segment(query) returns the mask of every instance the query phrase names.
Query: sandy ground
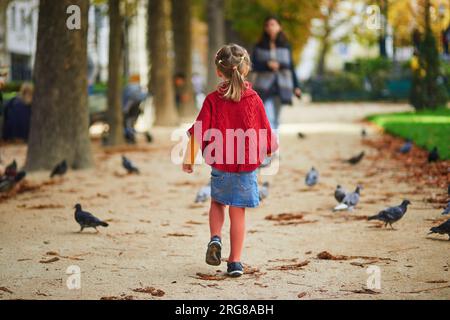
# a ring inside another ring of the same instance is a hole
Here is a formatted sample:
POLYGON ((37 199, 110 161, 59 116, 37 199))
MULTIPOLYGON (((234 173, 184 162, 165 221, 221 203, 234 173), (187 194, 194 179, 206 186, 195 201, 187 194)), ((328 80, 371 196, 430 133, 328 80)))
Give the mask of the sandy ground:
MULTIPOLYGON (((243 258, 248 273, 238 279, 223 278, 226 262, 217 268, 206 265, 203 258, 209 237, 208 204, 192 205, 196 192, 209 178, 209 168, 205 165, 197 167, 193 176, 186 175, 170 161, 170 151, 175 142, 169 141, 172 130, 159 128, 153 130, 157 141, 152 145, 141 144, 129 150, 103 150, 95 145, 95 169, 70 173, 62 180, 0 202, 0 299, 114 299, 344 299, 450 299, 450 243, 445 236, 427 236, 427 230, 441 218, 439 209, 423 201, 426 196, 442 193, 443 190, 426 188, 419 194, 413 183, 400 184, 392 179, 393 174, 402 174, 402 164, 393 160, 375 161, 375 150, 363 145, 360 137, 361 123, 356 122, 366 114, 407 109, 401 105, 392 106, 369 104, 324 105, 297 105, 283 111, 281 162, 278 174, 261 178, 271 183, 270 196, 258 209, 248 210, 247 219, 248 231, 243 258), (413 202, 404 219, 395 225, 396 231, 378 228, 377 223, 367 222, 364 218, 390 205, 398 205, 406 197, 413 202), (364 186, 361 203, 353 213, 332 213, 334 187, 339 183, 352 190, 358 182, 364 186), (79 228, 73 217, 73 205, 79 202, 87 210, 110 223, 110 227, 97 234, 90 230, 78 235, 79 228), (368 265, 379 266, 381 289, 372 291, 365 290, 368 265), (120 156, 123 152, 138 164, 142 172, 141 176, 127 176, 122 169, 120 156), (79 266, 81 271, 81 290, 67 290, 68 266, 79 266), (313 164, 321 172, 320 184, 312 189, 304 188, 304 176, 313 164), (368 151, 368 158, 355 167, 343 164, 341 159, 354 155, 363 150, 368 151), (284 213, 302 214, 303 219, 278 222, 265 219, 268 215, 277 215, 284 213), (322 251, 356 258, 344 260, 323 260, 316 257, 322 251), (151 290, 155 294, 132 291, 147 286, 164 291, 163 297, 151 290), (297 138, 297 130, 308 136, 303 141, 297 138)), ((1 151, 4 162, 17 158, 22 165, 26 151, 24 146, 6 146, 1 151)), ((46 182, 48 173, 36 173, 28 177, 28 183, 36 184, 46 182)), ((228 218, 224 230, 224 257, 229 253, 228 218)), ((376 139, 376 130, 369 130, 370 139, 376 139)))

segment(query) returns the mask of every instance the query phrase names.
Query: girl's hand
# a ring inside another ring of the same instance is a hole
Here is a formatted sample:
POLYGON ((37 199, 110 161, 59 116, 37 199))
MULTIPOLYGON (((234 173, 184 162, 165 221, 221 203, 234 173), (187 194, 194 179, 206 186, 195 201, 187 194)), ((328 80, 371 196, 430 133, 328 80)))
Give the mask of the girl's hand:
POLYGON ((182 170, 187 173, 189 174, 193 173, 194 169, 193 171, 193 165, 191 164, 183 164, 182 166, 182 170))
POLYGON ((295 96, 300 99, 301 99, 302 95, 302 92, 300 88, 296 88, 294 91, 295 96))

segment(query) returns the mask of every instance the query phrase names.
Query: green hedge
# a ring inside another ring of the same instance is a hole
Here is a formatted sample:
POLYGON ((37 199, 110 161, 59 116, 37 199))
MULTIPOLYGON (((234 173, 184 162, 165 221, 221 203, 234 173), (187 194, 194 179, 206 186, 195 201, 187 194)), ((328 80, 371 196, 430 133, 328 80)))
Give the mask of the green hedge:
POLYGON ((437 146, 442 159, 450 159, 450 109, 446 108, 439 108, 435 110, 423 110, 416 112, 408 112, 376 115, 368 117, 368 120, 384 128, 388 133, 408 139, 411 139, 420 147, 430 150, 437 146))
POLYGON ((342 72, 333 73, 329 73, 321 77, 316 77, 309 80, 306 85, 312 96, 313 102, 322 101, 358 101, 367 100, 371 101, 388 100, 408 100, 411 84, 411 73, 409 69, 409 64, 405 63, 395 66, 391 60, 384 58, 373 58, 369 59, 358 59, 354 62, 350 63, 346 63, 342 72))

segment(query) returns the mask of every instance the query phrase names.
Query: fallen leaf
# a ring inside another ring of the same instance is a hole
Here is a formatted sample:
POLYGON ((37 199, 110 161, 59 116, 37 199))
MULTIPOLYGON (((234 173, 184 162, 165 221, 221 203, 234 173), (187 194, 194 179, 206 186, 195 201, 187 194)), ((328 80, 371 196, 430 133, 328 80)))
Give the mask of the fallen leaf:
POLYGON ((443 280, 433 280, 429 281, 426 281, 426 283, 435 284, 449 283, 447 282, 449 281, 443 280))
POLYGON ((188 220, 190 221, 185 222, 186 224, 195 225, 201 225, 204 223, 195 221, 191 220, 188 220))
POLYGON ((330 253, 326 251, 322 251, 324 252, 320 252, 317 256, 318 259, 325 260, 347 260, 350 259, 346 256, 342 255, 334 256, 330 253))
MULTIPOLYGON (((371 289, 365 288, 364 288, 360 290, 350 290, 349 292, 360 294, 374 294, 372 295, 380 294, 380 292, 375 291, 371 289)), ((344 291, 346 291, 345 289, 344 291)))
POLYGON ((300 299, 306 296, 308 294, 306 292, 302 292, 300 293, 296 296, 300 299))
POLYGON ((32 210, 36 210, 53 209, 61 209, 66 208, 62 205, 50 204, 40 204, 42 205, 38 205, 27 207, 25 208, 27 209, 32 210))
POLYGON ((46 297, 50 295, 43 293, 38 290, 36 293, 36 295, 41 296, 45 296, 46 297))
POLYGON ((135 292, 151 294, 153 296, 161 297, 165 295, 165 293, 163 290, 157 289, 153 287, 147 287, 143 288, 137 288, 132 290, 135 292))
POLYGON ((181 233, 170 233, 165 236, 174 237, 193 237, 193 235, 181 233))
POLYGON ((0 287, 0 291, 7 292, 5 293, 13 294, 13 292, 7 288, 5 287, 0 287))
POLYGON ((272 268, 267 269, 270 270, 279 270, 283 271, 288 270, 299 270, 303 267, 309 264, 309 261, 307 260, 302 262, 294 264, 277 266, 272 268))
POLYGON ((53 257, 55 258, 52 258, 48 260, 41 260, 38 262, 45 264, 51 263, 61 260, 57 257, 53 257))
POLYGON ((305 214, 299 213, 280 213, 282 214, 273 215, 269 215, 265 217, 266 220, 275 221, 282 221, 299 220, 303 219, 304 215, 305 214))
POLYGON ((396 260, 389 258, 376 257, 368 256, 355 256, 337 255, 333 255, 326 251, 322 251, 324 252, 320 252, 317 256, 318 259, 325 260, 338 260, 336 261, 345 260, 353 260, 358 259, 369 260, 373 260, 370 262, 387 261, 392 261, 396 262, 396 260))
POLYGON ((261 283, 256 282, 253 284, 259 286, 263 288, 267 288, 268 286, 269 285, 265 285, 261 283))
POLYGON ((210 275, 202 273, 196 273, 197 277, 195 278, 202 280, 214 281, 214 280, 218 281, 227 279, 226 278, 226 276, 222 275, 210 275))
POLYGON ((126 296, 117 297, 115 296, 111 296, 101 297, 100 300, 134 300, 134 297, 130 295, 126 295, 126 296))

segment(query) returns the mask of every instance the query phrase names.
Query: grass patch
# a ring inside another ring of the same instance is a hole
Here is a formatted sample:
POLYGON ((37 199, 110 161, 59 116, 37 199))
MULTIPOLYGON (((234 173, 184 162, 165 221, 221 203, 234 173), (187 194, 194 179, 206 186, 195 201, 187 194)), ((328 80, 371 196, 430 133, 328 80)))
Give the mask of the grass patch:
POLYGON ((442 159, 450 159, 450 109, 446 108, 441 108, 434 110, 424 110, 416 112, 408 112, 384 114, 370 116, 366 119, 384 128, 386 132, 400 137, 412 139, 417 145, 430 151, 435 145, 438 149, 442 159))
POLYGON ((6 92, 8 93, 3 93, 3 95, 4 103, 5 103, 13 98, 17 95, 17 92, 6 92))

